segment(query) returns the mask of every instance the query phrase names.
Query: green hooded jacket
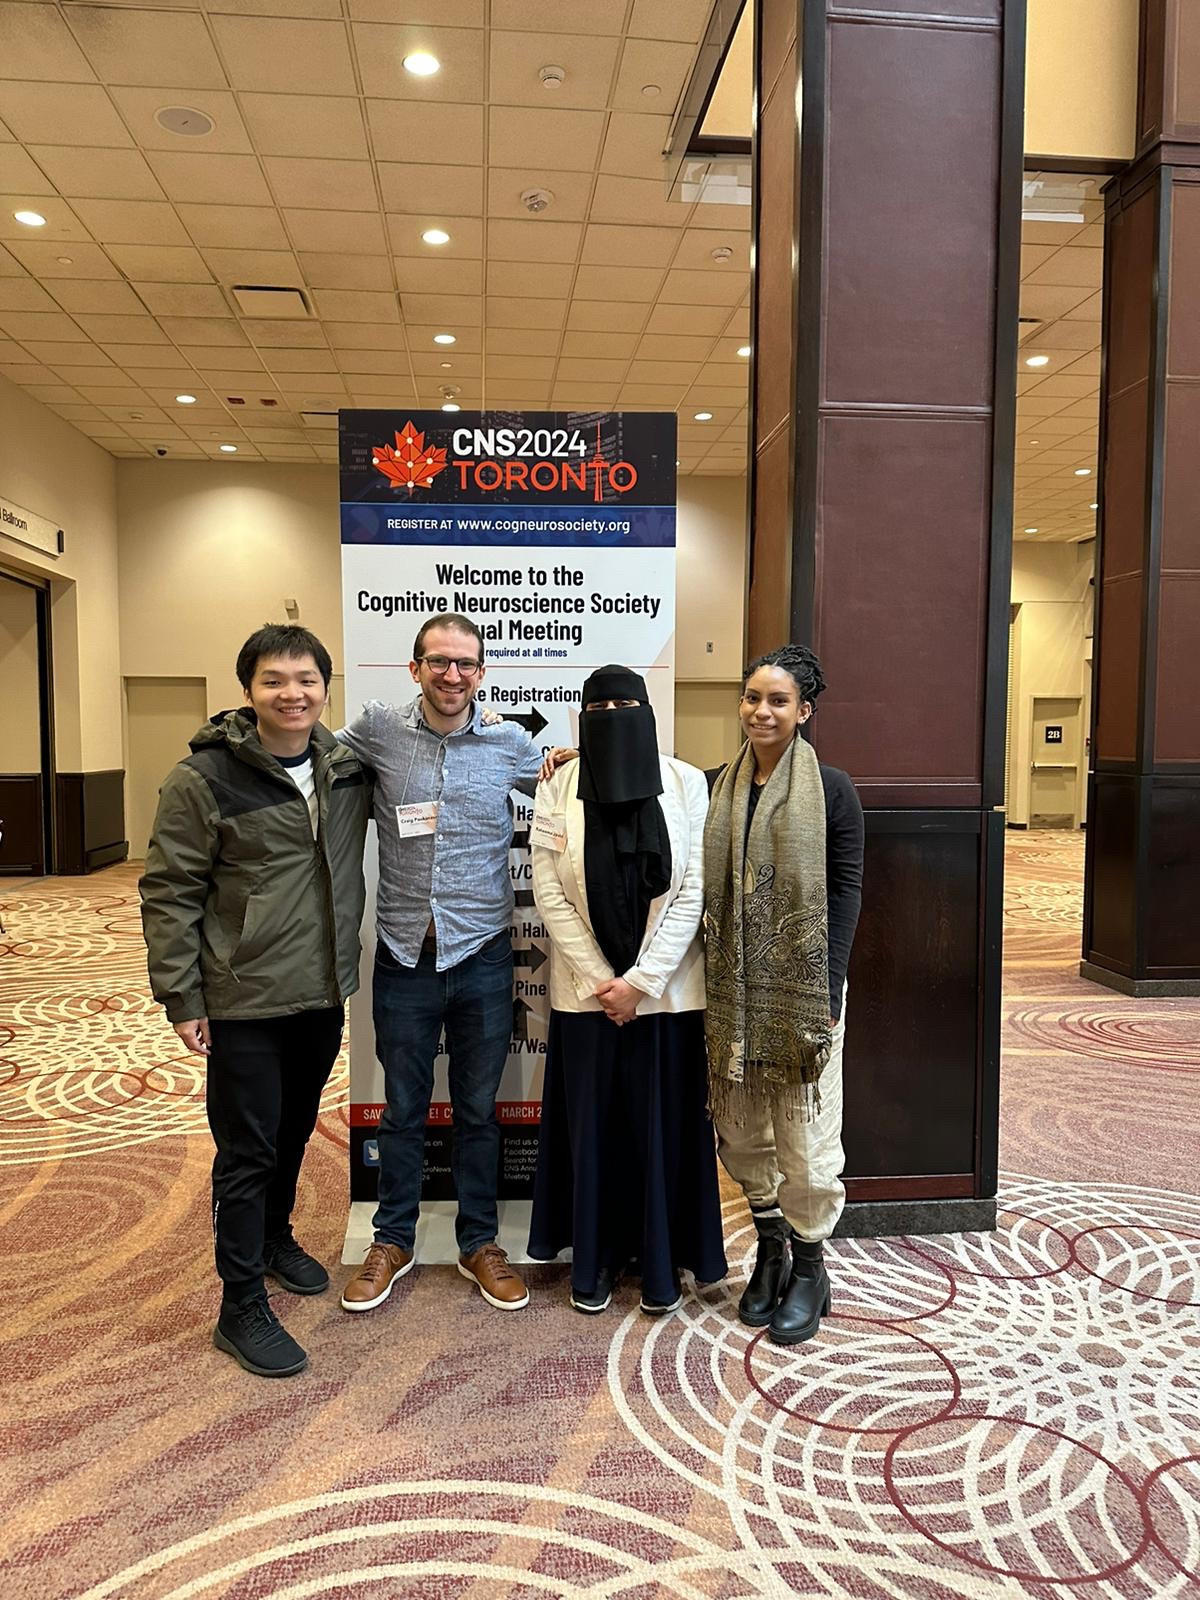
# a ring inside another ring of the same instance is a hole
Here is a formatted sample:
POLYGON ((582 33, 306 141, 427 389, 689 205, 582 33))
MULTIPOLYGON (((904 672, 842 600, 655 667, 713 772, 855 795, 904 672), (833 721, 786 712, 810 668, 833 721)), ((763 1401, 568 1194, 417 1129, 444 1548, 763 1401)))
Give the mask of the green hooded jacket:
POLYGON ((218 712, 190 742, 192 753, 173 769, 163 784, 140 889, 151 989, 172 1023, 202 1018, 247 1019, 274 1017, 337 1005, 358 988, 359 929, 364 907, 363 849, 373 790, 368 774, 354 753, 318 723, 312 734, 313 773, 318 804, 318 830, 314 841, 308 802, 260 741, 251 711, 218 712))

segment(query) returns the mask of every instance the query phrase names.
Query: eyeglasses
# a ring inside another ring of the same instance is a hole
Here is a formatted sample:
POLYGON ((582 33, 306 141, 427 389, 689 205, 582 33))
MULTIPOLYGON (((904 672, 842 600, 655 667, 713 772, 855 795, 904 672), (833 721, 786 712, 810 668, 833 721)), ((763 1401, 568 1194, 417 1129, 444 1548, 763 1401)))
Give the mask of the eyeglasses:
POLYGON ((482 663, 479 659, 465 658, 449 658, 439 655, 426 655, 419 658, 435 675, 444 675, 452 666, 457 668, 462 677, 474 677, 481 669, 482 663))

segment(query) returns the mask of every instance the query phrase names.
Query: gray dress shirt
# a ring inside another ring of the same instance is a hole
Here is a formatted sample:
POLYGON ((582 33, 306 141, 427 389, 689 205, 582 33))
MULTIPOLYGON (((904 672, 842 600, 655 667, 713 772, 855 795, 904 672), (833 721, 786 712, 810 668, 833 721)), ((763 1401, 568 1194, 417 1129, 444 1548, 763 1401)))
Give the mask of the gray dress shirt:
POLYGON ((513 832, 512 788, 532 796, 543 754, 530 736, 515 722, 483 726, 479 706, 473 703, 471 718, 462 728, 444 736, 427 726, 419 696, 406 708, 377 701, 367 702, 358 718, 336 734, 375 773, 375 814, 379 853, 377 923, 379 935, 400 964, 415 968, 431 919, 436 930, 438 971, 459 964, 510 925, 514 904, 508 856, 513 832), (437 800, 436 832, 400 838, 395 807, 437 800))

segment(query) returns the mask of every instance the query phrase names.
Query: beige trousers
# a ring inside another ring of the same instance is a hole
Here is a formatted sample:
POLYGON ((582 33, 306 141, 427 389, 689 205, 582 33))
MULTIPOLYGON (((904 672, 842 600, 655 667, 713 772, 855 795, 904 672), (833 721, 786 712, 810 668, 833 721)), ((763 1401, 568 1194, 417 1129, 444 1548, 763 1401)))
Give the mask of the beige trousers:
POLYGON ((843 1106, 842 1063, 846 1009, 843 1001, 843 1013, 833 1033, 833 1050, 820 1078, 821 1111, 813 1121, 804 1121, 798 1110, 788 1117, 788 1099, 778 1093, 774 1102, 746 1106, 745 1120, 738 1124, 722 1121, 717 1122, 718 1151, 723 1165, 755 1208, 778 1206, 795 1233, 810 1243, 829 1238, 845 1206, 845 1191, 840 1177, 845 1161, 841 1139, 843 1106))

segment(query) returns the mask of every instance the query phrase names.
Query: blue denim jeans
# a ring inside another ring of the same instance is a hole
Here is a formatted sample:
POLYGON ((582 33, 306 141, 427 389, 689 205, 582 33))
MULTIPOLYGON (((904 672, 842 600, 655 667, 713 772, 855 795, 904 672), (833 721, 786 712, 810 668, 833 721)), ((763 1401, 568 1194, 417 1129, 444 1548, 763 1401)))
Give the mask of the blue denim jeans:
POLYGON ((451 1168, 458 1200, 456 1235, 461 1254, 467 1255, 496 1238, 500 1137, 494 1106, 509 1047, 513 1023, 511 934, 506 929, 465 960, 439 974, 434 953, 423 952, 415 969, 400 965, 381 941, 376 950, 373 980, 373 1013, 377 1052, 384 1071, 386 1106, 379 1125, 379 1204, 373 1220, 376 1240, 412 1250, 419 1211, 425 1129, 433 1088, 434 1063, 443 1027, 449 1061, 449 1088, 453 1119, 451 1168))

